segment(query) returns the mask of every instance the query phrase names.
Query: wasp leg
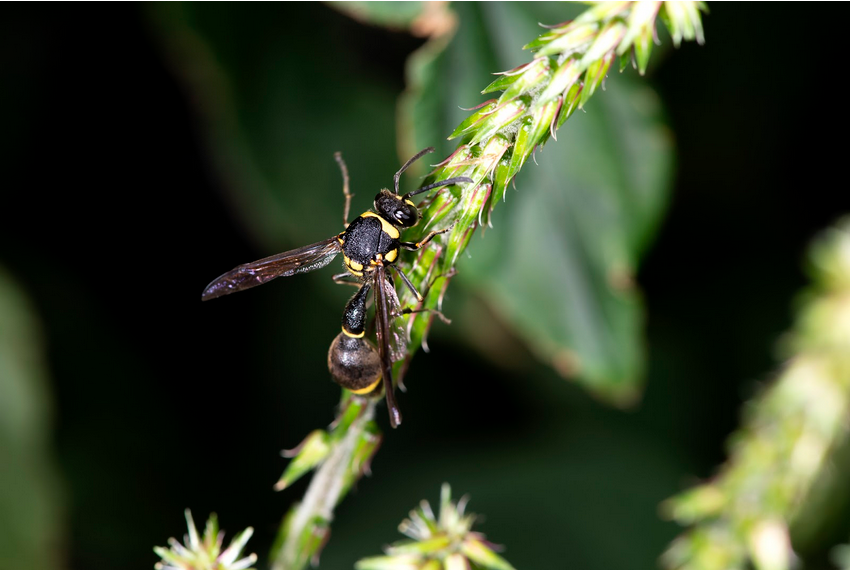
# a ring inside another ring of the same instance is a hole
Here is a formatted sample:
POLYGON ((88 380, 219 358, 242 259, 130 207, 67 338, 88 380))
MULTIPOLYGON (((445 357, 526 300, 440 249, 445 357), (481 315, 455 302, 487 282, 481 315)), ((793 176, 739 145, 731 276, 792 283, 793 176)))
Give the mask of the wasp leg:
POLYGON ((343 218, 345 228, 347 228, 349 224, 347 220, 350 212, 350 205, 353 194, 350 193, 349 188, 349 176, 347 167, 339 151, 334 154, 335 159, 339 165, 343 178, 343 190, 345 197, 344 215, 343 218))
MULTIPOLYGON (((449 319, 441 312, 443 296, 445 292, 445 286, 448 281, 446 281, 437 302, 437 308, 431 309, 421 307, 422 301, 420 301, 419 307, 415 309, 407 308, 402 309, 397 316, 408 314, 415 314, 423 312, 434 313, 446 324, 451 324, 451 320, 449 319)), ((442 274, 437 275, 428 285, 428 289, 427 294, 437 279, 443 277, 447 280, 456 274, 456 270, 452 267, 450 270, 442 274)), ((427 330, 421 341, 423 350, 427 353, 429 350, 427 343, 427 330)))
POLYGON ((419 249, 427 244, 436 236, 447 232, 451 230, 454 224, 451 226, 442 230, 435 230, 430 232, 423 239, 418 242, 400 242, 401 246, 408 250, 414 251, 419 249))
MULTIPOLYGON (((397 317, 402 315, 413 314, 423 312, 434 312, 445 324, 451 324, 451 320, 446 317, 442 312, 436 309, 420 308, 414 309, 408 308, 403 308, 398 314, 392 315, 397 317)), ((401 277, 408 289, 412 292, 420 305, 424 300, 424 298, 418 291, 406 275, 396 266, 391 266, 401 277)), ((455 272, 453 268, 446 276, 453 276, 455 272)))
POLYGON ((450 325, 452 321, 444 315, 441 311, 437 309, 421 308, 418 309, 404 308, 398 316, 402 315, 422 313, 434 313, 444 323, 450 325))
POLYGON ((450 231, 454 226, 456 222, 453 222, 450 226, 441 230, 433 230, 426 235, 423 239, 417 242, 400 242, 400 246, 405 248, 405 249, 414 251, 419 249, 428 244, 435 236, 443 234, 450 231))
POLYGON ((362 282, 348 272, 344 272, 332 276, 332 280, 337 284, 346 285, 351 285, 359 288, 362 284, 362 282))
MULTIPOLYGON (((394 265, 392 267, 401 277, 403 281, 410 291, 412 292, 419 303, 423 302, 424 298, 401 269, 394 265)), ((436 309, 403 309, 401 314, 407 314, 426 311, 433 311, 437 313, 443 321, 449 324, 452 322, 436 309)), ((442 277, 448 279, 452 277, 456 274, 456 270, 453 268, 446 273, 437 275, 432 282, 442 277)))
POLYGON ((389 267, 391 267, 399 274, 406 286, 416 298, 417 302, 421 303, 424 298, 401 269, 394 265, 389 267))

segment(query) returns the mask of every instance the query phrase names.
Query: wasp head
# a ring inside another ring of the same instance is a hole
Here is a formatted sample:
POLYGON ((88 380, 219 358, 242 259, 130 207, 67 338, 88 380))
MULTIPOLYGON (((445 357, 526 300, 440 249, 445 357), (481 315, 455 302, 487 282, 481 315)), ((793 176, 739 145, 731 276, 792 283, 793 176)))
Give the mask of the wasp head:
POLYGON ((374 205, 376 212, 383 218, 395 226, 406 228, 415 226, 419 220, 419 213, 415 204, 406 197, 395 194, 384 188, 375 198, 374 205))

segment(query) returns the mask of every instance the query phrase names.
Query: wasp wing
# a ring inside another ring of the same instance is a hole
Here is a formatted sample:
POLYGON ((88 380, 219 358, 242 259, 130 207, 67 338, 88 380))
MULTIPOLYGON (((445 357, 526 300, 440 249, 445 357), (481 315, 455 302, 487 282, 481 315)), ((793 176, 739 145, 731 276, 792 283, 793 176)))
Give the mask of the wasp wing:
POLYGON ((407 348, 409 337, 402 315, 402 308, 390 273, 384 268, 385 277, 382 279, 381 284, 385 297, 389 320, 388 336, 389 346, 389 354, 392 362, 396 362, 404 359, 407 354, 407 348))
POLYGON ((343 250, 337 236, 323 241, 241 265, 222 275, 209 284, 202 293, 202 300, 208 300, 232 293, 245 290, 263 284, 277 277, 288 276, 321 268, 329 264, 336 255, 343 250))
POLYGON ((383 382, 391 424, 394 429, 401 423, 402 417, 394 395, 394 386, 392 377, 393 349, 393 344, 391 340, 395 335, 390 323, 395 319, 393 304, 398 305, 398 300, 392 282, 387 274, 384 266, 380 265, 375 268, 373 288, 375 299, 375 308, 377 327, 376 331, 377 335, 379 355, 381 362, 383 382))

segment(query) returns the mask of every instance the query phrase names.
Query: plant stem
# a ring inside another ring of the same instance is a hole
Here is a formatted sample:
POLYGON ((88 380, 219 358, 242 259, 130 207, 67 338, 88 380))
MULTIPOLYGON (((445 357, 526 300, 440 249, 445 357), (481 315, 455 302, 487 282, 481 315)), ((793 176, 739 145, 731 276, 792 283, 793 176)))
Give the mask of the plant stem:
MULTIPOLYGON (((349 476, 361 438, 365 435, 367 424, 373 419, 377 400, 369 400, 364 406, 360 414, 349 426, 343 438, 336 443, 315 473, 301 503, 294 509, 285 525, 285 541, 272 562, 271 570, 297 570, 306 566, 305 543, 315 539, 323 540, 333 516, 333 511, 349 487, 349 476)), ((312 553, 312 557, 318 557, 320 547, 312 553)))

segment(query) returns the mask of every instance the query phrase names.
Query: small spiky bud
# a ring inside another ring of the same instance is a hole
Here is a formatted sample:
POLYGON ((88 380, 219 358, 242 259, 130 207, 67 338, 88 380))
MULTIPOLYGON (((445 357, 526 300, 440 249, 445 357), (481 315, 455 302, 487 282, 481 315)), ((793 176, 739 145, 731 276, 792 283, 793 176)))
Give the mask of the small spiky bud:
POLYGON ((185 516, 188 528, 188 534, 184 536, 184 545, 173 538, 169 539, 170 548, 154 547, 154 550, 162 560, 154 565, 157 570, 256 570, 249 567, 256 562, 257 556, 253 553, 240 559, 242 550, 253 533, 253 529, 249 527, 235 536, 228 547, 222 551, 224 533, 219 530, 216 514, 211 514, 207 521, 203 537, 199 536, 190 511, 186 509, 185 516))
POLYGON ((495 553, 493 545, 485 540, 483 535, 471 530, 476 517, 472 514, 465 514, 466 499, 462 498, 458 503, 451 502, 451 491, 448 484, 443 484, 441 491, 441 500, 439 516, 435 516, 428 501, 422 501, 399 526, 399 531, 413 540, 400 542, 386 548, 386 555, 362 559, 355 564, 356 570, 466 570, 472 567, 496 570, 514 570, 511 565, 495 553))

